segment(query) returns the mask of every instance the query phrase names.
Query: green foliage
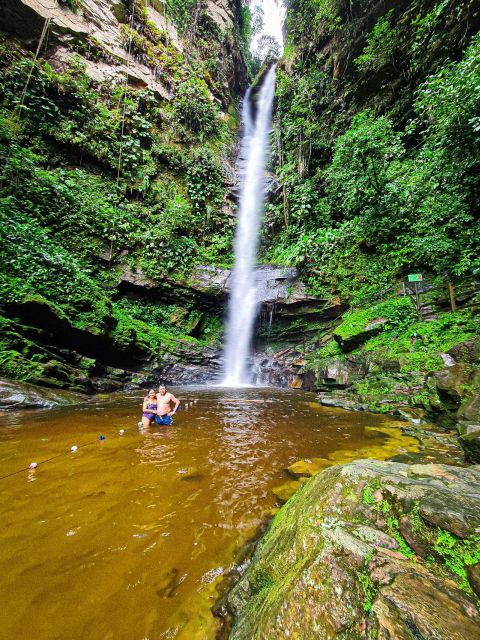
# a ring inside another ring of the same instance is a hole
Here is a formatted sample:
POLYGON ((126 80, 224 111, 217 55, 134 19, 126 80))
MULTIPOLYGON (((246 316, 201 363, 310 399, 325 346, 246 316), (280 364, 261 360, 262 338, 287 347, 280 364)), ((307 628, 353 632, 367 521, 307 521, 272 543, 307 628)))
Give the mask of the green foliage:
POLYGON ((452 535, 450 532, 437 528, 437 536, 434 545, 435 552, 440 556, 448 570, 455 575, 460 587, 467 592, 471 592, 471 588, 468 581, 467 574, 467 568, 480 562, 480 535, 473 535, 461 540, 452 535))
MULTIPOLYGON (((47 229, 51 229, 50 236, 57 239, 64 247, 85 258, 101 253, 108 245, 103 238, 115 223, 120 224, 122 211, 117 209, 118 198, 115 194, 116 189, 113 181, 104 180, 82 169, 46 168, 44 158, 19 145, 12 143, 6 155, 2 155, 5 148, 0 149, 0 161, 4 161, 1 177, 0 193, 9 199, 9 206, 17 211, 18 219, 28 223, 29 217, 37 221, 47 229), (8 197, 13 183, 15 186, 14 195, 8 197)), ((123 216, 127 215, 127 207, 123 206, 123 216)))
MULTIPOLYGON (((417 3, 394 25, 392 13, 382 17, 368 38, 361 64, 370 71, 386 66, 382 89, 347 84, 341 76, 349 71, 342 67, 334 85, 323 75, 325 61, 312 44, 324 31, 314 35, 299 29, 292 39, 286 71, 278 70, 274 168, 282 186, 266 208, 265 259, 299 268, 309 291, 325 299, 348 304, 356 310, 347 315, 337 331, 346 337, 362 331, 373 319, 388 316, 380 334, 364 342, 351 356, 373 370, 392 365, 392 374, 369 374, 367 379, 354 382, 351 391, 376 410, 388 411, 385 400, 429 407, 432 392, 425 386, 425 376, 443 366, 440 354, 478 334, 478 323, 472 313, 442 313, 432 322, 419 322, 412 304, 408 299, 378 303, 398 290, 406 272, 426 272, 429 281, 443 288, 445 270, 461 282, 474 282, 480 273, 478 249, 479 151, 480 39, 477 35, 456 62, 440 64, 442 35, 438 30, 450 14, 443 1, 427 11, 417 3), (426 46, 430 43, 439 53, 437 71, 416 85, 417 93, 408 87, 396 66, 403 62, 393 58, 397 44, 402 42, 409 19, 418 48, 415 54, 426 72, 426 46), (395 113, 397 101, 404 98, 402 116, 409 110, 410 122, 386 116, 382 95, 393 86, 391 113, 395 113), (372 103, 372 108, 359 108, 352 96, 358 88, 359 104, 372 103), (407 397, 402 387, 416 388, 407 397)), ((330 342, 308 354, 306 368, 321 373, 331 360, 343 360, 338 344, 330 342)), ((347 19, 339 37, 344 47, 348 46, 347 19)), ((313 3, 294 3, 304 14, 307 6, 314 12, 313 3)), ((343 49, 329 41, 341 60, 343 49)))
POLYGON ((356 576, 359 581, 364 593, 364 599, 363 610, 368 614, 370 613, 379 588, 373 581, 370 574, 369 566, 368 566, 373 556, 373 551, 368 553, 364 559, 363 568, 356 572, 356 576))
MULTIPOLYGON (((176 339, 171 331, 171 327, 166 327, 156 323, 150 323, 133 317, 130 313, 125 311, 120 305, 114 304, 112 311, 115 322, 114 328, 109 334, 118 349, 128 349, 133 343, 146 352, 154 354, 161 357, 163 353, 170 351, 175 348, 176 339)), ((182 340, 194 340, 187 336, 183 335, 182 340)))
POLYGON ((77 12, 83 5, 83 0, 58 0, 59 4, 68 7, 72 12, 77 13, 77 12))
POLYGON ((210 222, 214 219, 222 200, 223 194, 223 181, 220 168, 212 152, 207 148, 199 148, 193 151, 189 164, 187 172, 187 192, 190 198, 194 211, 202 216, 202 222, 210 222))
POLYGON ((377 336, 371 338, 363 345, 363 349, 366 354, 373 353, 379 358, 383 358, 387 360, 400 360, 400 372, 421 371, 427 373, 440 369, 444 364, 439 354, 447 352, 456 345, 478 335, 478 321, 468 310, 463 312, 447 313, 442 314, 439 318, 431 322, 414 321, 410 325, 384 331, 377 336))
POLYGON ((16 332, 12 321, 0 315, 0 374, 6 377, 25 381, 34 380, 41 375, 43 371, 43 367, 38 354, 32 342, 24 338, 16 332))
MULTIPOLYGON (((23 134, 25 141, 33 134, 72 148, 112 170, 120 169, 120 173, 130 184, 141 185, 156 172, 150 152, 152 141, 152 121, 159 113, 151 92, 130 92, 127 97, 121 88, 109 89, 108 96, 105 100, 85 73, 84 66, 73 58, 70 65, 61 73, 56 72, 45 62, 34 68, 22 108, 23 120, 23 134)), ((30 61, 22 59, 5 70, 2 75, 4 96, 12 106, 18 105, 18 99, 30 69, 30 61)))
POLYGON ((313 371, 322 372, 329 361, 334 360, 342 361, 344 359, 344 355, 341 350, 339 344, 334 340, 330 340, 327 344, 313 351, 307 355, 306 362, 306 368, 313 371))
POLYGON ((233 231, 228 229, 221 233, 215 234, 210 238, 208 243, 199 247, 199 252, 198 256, 199 260, 202 264, 213 265, 219 265, 229 269, 232 265, 233 261, 233 254, 232 250, 233 244, 233 231))
MULTIPOLYGON (((145 273, 155 279, 180 277, 201 260, 213 264, 229 262, 231 234, 222 233, 226 220, 221 208, 226 186, 218 161, 224 128, 203 79, 204 67, 194 60, 188 63, 168 43, 167 35, 148 20, 148 13, 136 2, 134 29, 124 31, 124 45, 132 35, 132 52, 150 66, 174 95, 173 105, 162 103, 152 91, 95 82, 86 74, 84 62, 75 56, 58 71, 40 58, 35 64, 14 46, 1 44, 0 169, 0 255, 4 273, 0 288, 1 309, 8 312, 10 306, 33 299, 78 328, 110 336, 121 351, 136 347, 158 356, 165 350, 178 352, 178 339, 187 340, 193 345, 218 341, 222 321, 214 315, 197 313, 192 302, 181 309, 155 301, 134 304, 117 293, 118 269, 143 267, 145 273), (218 146, 202 146, 203 138, 215 136, 218 146), (179 133, 190 140, 188 150, 179 143, 179 133), (23 102, 20 97, 31 72, 23 102)), ((22 380, 68 380, 65 365, 48 361, 48 355, 10 329, 0 327, 2 346, 0 372, 22 380)), ((88 53, 103 60, 106 53, 100 47, 88 47, 88 53)), ((216 83, 219 56, 210 67, 210 82, 216 83)), ((80 43, 75 49, 86 55, 80 43)))
POLYGON ((249 51, 253 29, 252 20, 252 12, 248 2, 242 3, 240 14, 240 36, 244 55, 249 51))
POLYGON ((180 314, 179 309, 176 305, 164 305, 160 306, 154 301, 142 300, 142 301, 129 298, 121 298, 115 306, 120 316, 126 316, 132 319, 139 320, 149 325, 162 327, 164 329, 168 328, 169 333, 177 335, 185 335, 178 320, 184 319, 184 315, 189 310, 183 309, 184 314, 180 314))
POLYGON ((188 26, 192 18, 192 13, 197 3, 197 0, 166 0, 166 17, 175 23, 181 33, 183 33, 188 26))
POLYGON ((341 24, 339 13, 340 6, 337 0, 296 0, 294 7, 290 8, 287 17, 286 26, 289 37, 293 43, 305 41, 315 42, 329 35, 339 28, 341 24))
POLYGON ((152 249, 148 254, 143 257, 141 264, 146 274, 155 279, 162 275, 175 270, 181 273, 186 273, 192 268, 197 252, 197 244, 195 239, 185 236, 177 236, 169 239, 168 244, 161 241, 152 245, 152 249))
POLYGON ((372 505, 376 503, 373 493, 372 488, 368 485, 366 485, 362 491, 362 498, 365 503, 369 505, 372 505))
POLYGON ((421 517, 420 512, 420 503, 417 499, 414 504, 408 516, 410 522, 414 533, 418 533, 423 532, 424 528, 425 528, 425 524, 421 517))
POLYGON ((191 77, 180 84, 177 91, 174 101, 174 105, 175 113, 178 117, 180 122, 188 129, 200 135, 201 139, 219 134, 221 129, 221 122, 218 109, 214 104, 209 94, 205 82, 195 77, 191 77))
POLYGON ((424 150, 424 155, 435 154, 435 149, 439 149, 439 166, 448 165, 454 162, 461 162, 457 170, 459 175, 466 174, 466 179, 470 178, 470 173, 478 167, 478 157, 480 125, 479 107, 480 103, 480 33, 475 38, 461 61, 447 65, 437 73, 429 77, 420 90, 415 106, 421 125, 427 135, 427 144, 424 150))
MULTIPOLYGON (((241 7, 240 16, 239 34, 244 58, 246 63, 249 78, 254 79, 260 68, 260 61, 252 54, 251 49, 252 40, 263 23, 263 11, 258 16, 254 16, 249 5, 248 0, 244 0, 241 7)), ((256 8, 258 11, 258 4, 256 8)))
POLYGON ((208 316, 204 315, 201 322, 201 329, 200 338, 207 342, 219 342, 221 338, 223 331, 223 319, 217 316, 211 315, 208 316))
MULTIPOLYGON (((342 211, 343 216, 352 216, 357 228, 357 238, 367 246, 377 245, 377 253, 387 253, 398 271, 413 264, 420 264, 440 273, 451 265, 457 274, 465 269, 476 272, 470 225, 476 225, 467 207, 468 194, 453 182, 447 190, 439 189, 439 175, 436 154, 424 151, 413 158, 405 157, 401 137, 393 132, 391 125, 385 118, 374 118, 371 113, 362 113, 355 117, 350 128, 336 143, 333 161, 327 172, 329 183, 328 189, 333 205, 333 212, 342 211), (459 259, 459 244, 462 249, 459 259)), ((448 182, 460 165, 452 163, 442 178, 448 182)))
POLYGON ((417 318, 414 306, 409 297, 397 297, 375 305, 367 309, 359 311, 351 311, 345 315, 342 322, 335 330, 335 334, 339 336, 343 339, 348 339, 365 330, 369 323, 377 319, 383 319, 387 322, 382 326, 386 329, 393 329, 400 330, 413 323, 417 318))
POLYGON ((360 71, 377 71, 393 60, 393 54, 398 44, 398 30, 391 25, 393 14, 393 9, 378 19, 370 33, 366 37, 367 44, 364 49, 362 54, 353 61, 360 71))
POLYGON ((447 10, 451 0, 444 0, 437 4, 429 11, 426 14, 418 13, 413 20, 412 24, 415 28, 414 38, 411 51, 411 68, 415 71, 422 65, 425 48, 431 45, 432 40, 436 35, 438 29, 441 29, 442 19, 447 14, 447 10))
MULTIPOLYGON (((311 44, 326 34, 324 30, 311 34, 323 11, 313 1, 295 2, 295 15, 290 14, 292 56, 288 74, 281 69, 278 74, 274 169, 283 187, 266 209, 265 259, 298 266, 313 293, 326 296, 329 290, 354 305, 370 304, 374 297, 395 286, 408 270, 425 271, 440 275, 447 270, 456 278, 471 279, 480 275, 480 260, 475 240, 480 234, 480 224, 476 210, 480 191, 479 141, 480 37, 474 37, 460 60, 445 64, 416 86, 417 93, 408 87, 392 64, 387 72, 398 79, 398 93, 392 99, 410 100, 412 120, 400 128, 394 119, 380 114, 384 106, 381 102, 373 109, 359 109, 345 83, 336 85, 324 73, 324 60, 311 44)), ((380 18, 367 38, 367 47, 357 63, 370 72, 392 61, 394 49, 408 25, 420 56, 425 57, 430 40, 438 46, 442 36, 438 30, 449 14, 444 1, 427 11, 415 3, 395 26, 391 12, 380 18)), ((347 10, 340 37, 346 46, 350 19, 347 10)), ((353 15, 362 9, 356 5, 349 8, 353 15)))
POLYGON ((5 273, 0 286, 0 298, 4 303, 19 303, 31 295, 40 295, 60 306, 71 319, 75 318, 76 326, 102 327, 108 314, 108 300, 99 283, 93 279, 88 265, 73 256, 57 242, 51 238, 45 229, 35 220, 24 216, 23 212, 18 210, 12 197, 0 199, 0 258, 5 273))
MULTIPOLYGON (((355 116, 348 131, 338 138, 335 145, 333 159, 327 173, 329 194, 336 207, 342 207, 347 217, 358 215, 366 216, 365 225, 376 221, 390 180, 395 174, 404 151, 401 137, 393 129, 391 122, 383 117, 375 117, 372 112, 366 111, 355 116)), ((390 235, 389 229, 378 228, 378 232, 390 235)))
POLYGON ((354 382, 351 388, 354 393, 360 397, 363 404, 367 405, 369 410, 379 413, 387 413, 391 410, 391 406, 389 406, 388 401, 394 400, 405 404, 409 400, 401 393, 395 392, 395 384, 399 382, 385 375, 379 374, 378 376, 372 375, 360 380, 354 382))

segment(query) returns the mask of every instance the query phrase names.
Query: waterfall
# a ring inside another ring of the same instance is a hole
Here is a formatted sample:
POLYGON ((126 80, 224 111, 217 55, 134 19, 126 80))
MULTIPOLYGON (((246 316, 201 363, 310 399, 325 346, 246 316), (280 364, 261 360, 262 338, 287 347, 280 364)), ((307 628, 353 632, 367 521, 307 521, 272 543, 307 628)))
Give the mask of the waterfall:
POLYGON ((230 295, 226 331, 226 341, 224 355, 224 386, 236 386, 250 382, 248 362, 258 304, 255 270, 258 242, 258 235, 265 193, 265 169, 268 156, 269 140, 275 84, 275 67, 272 67, 266 75, 258 95, 255 120, 252 116, 253 110, 251 92, 249 88, 243 101, 242 114, 243 133, 240 154, 241 184, 238 219, 234 245, 235 261, 230 283, 230 295))

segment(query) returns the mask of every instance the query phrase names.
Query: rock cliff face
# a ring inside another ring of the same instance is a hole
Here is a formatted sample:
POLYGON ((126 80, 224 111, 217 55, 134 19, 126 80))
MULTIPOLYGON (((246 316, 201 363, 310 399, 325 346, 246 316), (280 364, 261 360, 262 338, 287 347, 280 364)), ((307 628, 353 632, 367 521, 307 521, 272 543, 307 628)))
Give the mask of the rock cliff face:
POLYGON ((296 637, 304 639, 364 638, 446 640, 478 638, 480 618, 478 610, 480 557, 478 467, 465 469, 440 465, 409 465, 364 460, 326 470, 304 484, 278 513, 256 550, 251 563, 229 597, 229 604, 235 616, 231 640, 245 640, 296 637))
POLYGON ((246 69, 235 35, 238 24, 237 6, 233 0, 207 0, 198 4, 195 9, 198 15, 196 24, 192 24, 184 38, 180 37, 175 20, 169 18, 166 3, 159 0, 143 4, 133 0, 125 2, 117 0, 85 0, 71 5, 78 7, 74 13, 68 3, 60 3, 55 0, 5 0, 0 3, 0 23, 3 29, 35 50, 47 20, 49 25, 49 52, 46 58, 54 66, 60 66, 70 59, 72 51, 78 53, 84 61, 88 75, 98 82, 115 80, 122 81, 127 74, 129 84, 141 88, 149 88, 163 98, 172 99, 172 78, 153 65, 146 55, 128 55, 128 49, 125 45, 125 27, 131 20, 135 27, 142 14, 159 29, 166 33, 169 42, 180 54, 195 45, 189 41, 198 26, 200 14, 228 36, 222 43, 222 53, 216 73, 222 78, 221 97, 226 102, 226 96, 231 100, 242 94, 247 85, 246 69))
POLYGON ((2 55, 1 159, 2 171, 2 263, 6 265, 6 286, 0 300, 0 371, 9 377, 44 385, 83 391, 112 390, 164 376, 171 381, 197 381, 216 374, 225 289, 215 284, 215 264, 229 262, 233 221, 238 103, 247 85, 240 5, 236 0, 203 0, 184 2, 91 0, 64 2, 53 0, 0 1, 0 19, 2 55), (8 247, 16 246, 16 257, 10 256, 8 247), (27 165, 16 156, 29 157, 27 165))

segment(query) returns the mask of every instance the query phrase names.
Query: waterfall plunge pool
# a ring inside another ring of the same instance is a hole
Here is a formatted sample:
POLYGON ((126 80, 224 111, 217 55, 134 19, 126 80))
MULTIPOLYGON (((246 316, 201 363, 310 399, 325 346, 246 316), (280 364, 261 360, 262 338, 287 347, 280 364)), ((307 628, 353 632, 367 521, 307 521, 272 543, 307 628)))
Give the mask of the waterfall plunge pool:
POLYGON ((10 413, 0 416, 0 455, 2 476, 53 457, 33 471, 25 471, 1 480, 0 587, 2 602, 1 639, 34 637, 38 640, 106 639, 125 640, 165 639, 214 640, 220 623, 212 614, 224 576, 234 568, 243 548, 277 505, 272 489, 291 480, 284 469, 301 458, 328 457, 333 464, 361 457, 383 458, 417 448, 416 441, 401 434, 401 423, 380 415, 348 412, 319 406, 313 393, 256 387, 236 389, 187 387, 173 390, 184 403, 198 401, 176 415, 173 427, 153 427, 146 433, 137 429, 143 395, 140 391, 101 396, 75 408, 10 413), (77 453, 69 453, 72 445, 79 446, 77 453))

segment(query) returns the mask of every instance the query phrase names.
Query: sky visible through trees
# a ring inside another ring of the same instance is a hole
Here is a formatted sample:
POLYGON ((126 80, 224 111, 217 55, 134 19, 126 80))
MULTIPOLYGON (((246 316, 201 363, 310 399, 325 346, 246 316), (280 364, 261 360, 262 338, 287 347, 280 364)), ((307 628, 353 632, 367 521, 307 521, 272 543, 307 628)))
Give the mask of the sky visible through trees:
POLYGON ((249 4, 253 19, 254 31, 251 43, 251 50, 254 55, 257 53, 263 58, 264 49, 270 49, 275 42, 278 46, 279 55, 283 49, 283 35, 282 28, 285 17, 286 9, 285 3, 281 0, 249 0, 249 4))

